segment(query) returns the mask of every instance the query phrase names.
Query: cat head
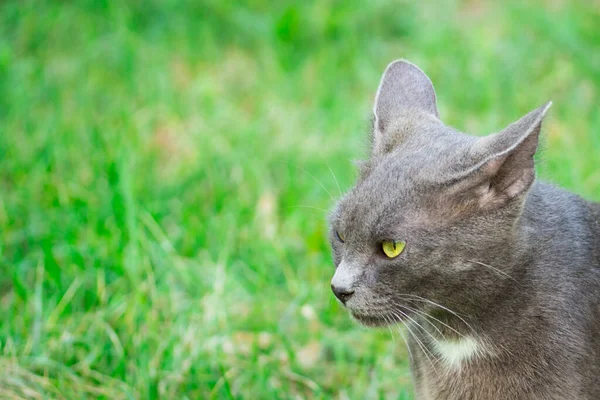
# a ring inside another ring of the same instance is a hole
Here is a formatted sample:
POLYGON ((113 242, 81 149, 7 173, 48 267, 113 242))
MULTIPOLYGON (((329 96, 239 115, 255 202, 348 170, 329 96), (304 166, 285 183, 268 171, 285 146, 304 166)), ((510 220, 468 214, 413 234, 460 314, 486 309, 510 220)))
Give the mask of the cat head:
POLYGON ((535 178, 534 155, 537 149, 542 120, 549 107, 548 103, 526 115, 500 132, 484 137, 469 136, 443 124, 439 117, 433 85, 424 72, 411 63, 401 60, 390 64, 383 74, 375 100, 371 156, 362 167, 357 183, 339 202, 330 216, 330 237, 336 270, 331 282, 333 291, 356 319, 367 325, 382 325, 403 319, 414 312, 433 310, 466 311, 491 298, 514 278, 511 261, 520 255, 518 225, 525 200, 535 178))

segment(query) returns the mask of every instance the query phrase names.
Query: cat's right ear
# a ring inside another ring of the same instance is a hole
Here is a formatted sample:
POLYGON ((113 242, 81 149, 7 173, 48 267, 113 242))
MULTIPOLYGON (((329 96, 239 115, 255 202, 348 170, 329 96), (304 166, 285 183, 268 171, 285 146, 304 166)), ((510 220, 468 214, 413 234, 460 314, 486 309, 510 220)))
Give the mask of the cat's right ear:
POLYGON ((375 127, 375 133, 384 133, 386 129, 403 113, 405 113, 409 110, 417 110, 425 112, 439 118, 436 102, 436 95, 431 81, 423 71, 413 64, 404 60, 396 60, 388 65, 383 75, 376 95, 374 107, 375 127))
POLYGON ((471 156, 479 160, 471 169, 466 171, 466 175, 471 178, 467 180, 475 191, 478 202, 482 208, 496 207, 505 204, 509 201, 526 193, 535 180, 535 169, 534 156, 538 148, 539 137, 543 119, 552 103, 548 102, 529 113, 500 132, 478 139, 471 148, 471 156))

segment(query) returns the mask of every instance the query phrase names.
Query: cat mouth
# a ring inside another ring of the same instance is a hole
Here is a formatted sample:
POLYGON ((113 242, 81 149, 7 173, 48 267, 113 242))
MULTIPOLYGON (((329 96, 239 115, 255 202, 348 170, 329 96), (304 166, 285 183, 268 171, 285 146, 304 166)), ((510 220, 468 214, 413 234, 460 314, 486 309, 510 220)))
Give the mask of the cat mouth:
POLYGON ((359 312, 351 311, 351 316, 361 324, 365 326, 372 327, 381 327, 395 324, 403 322, 409 318, 409 316, 405 315, 400 316, 396 315, 374 314, 368 314, 359 312))

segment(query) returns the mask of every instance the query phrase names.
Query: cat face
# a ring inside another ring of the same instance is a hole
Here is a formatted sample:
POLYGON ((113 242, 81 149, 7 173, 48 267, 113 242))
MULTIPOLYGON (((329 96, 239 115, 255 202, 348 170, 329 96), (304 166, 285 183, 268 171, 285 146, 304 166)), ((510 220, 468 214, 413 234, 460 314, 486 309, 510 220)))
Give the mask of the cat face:
POLYGON ((507 249, 517 249, 514 227, 518 222, 525 195, 535 177, 533 157, 537 147, 541 121, 550 104, 535 110, 497 134, 482 138, 466 135, 446 126, 439 120, 434 91, 430 81, 420 69, 404 61, 397 61, 389 65, 382 79, 375 102, 372 155, 363 167, 357 183, 337 205, 330 218, 330 237, 336 270, 331 282, 334 293, 357 320, 367 325, 383 325, 408 318, 416 312, 451 311, 464 311, 491 297, 511 280, 511 272, 502 261, 510 259, 507 249))

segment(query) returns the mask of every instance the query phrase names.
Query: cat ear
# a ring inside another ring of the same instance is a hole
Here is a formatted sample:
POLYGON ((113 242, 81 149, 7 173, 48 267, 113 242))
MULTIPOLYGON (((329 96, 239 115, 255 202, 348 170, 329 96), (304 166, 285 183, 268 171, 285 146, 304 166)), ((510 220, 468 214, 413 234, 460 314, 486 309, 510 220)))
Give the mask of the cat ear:
POLYGON ((472 150, 480 161, 475 168, 480 182, 477 186, 479 202, 482 207, 498 206, 524 193, 531 185, 535 178, 534 156, 538 147, 542 121, 552 103, 549 102, 529 113, 500 132, 480 139, 475 144, 472 150))
POLYGON ((375 125, 375 131, 382 133, 397 118, 400 113, 408 109, 417 109, 438 117, 438 112, 436 104, 436 95, 431 81, 423 71, 413 64, 404 60, 396 60, 388 65, 383 75, 376 95, 374 107, 375 125))

